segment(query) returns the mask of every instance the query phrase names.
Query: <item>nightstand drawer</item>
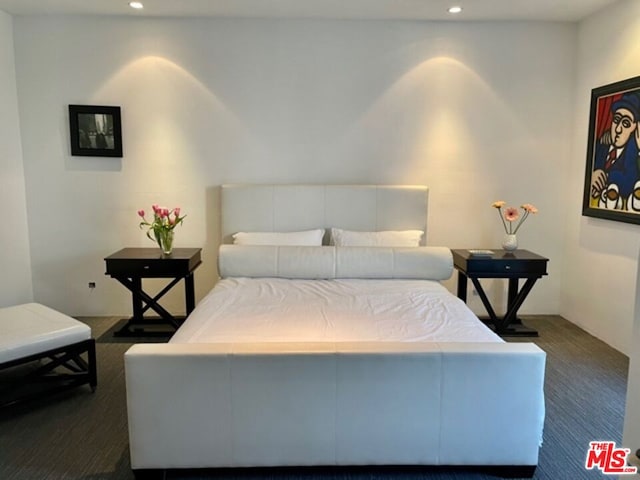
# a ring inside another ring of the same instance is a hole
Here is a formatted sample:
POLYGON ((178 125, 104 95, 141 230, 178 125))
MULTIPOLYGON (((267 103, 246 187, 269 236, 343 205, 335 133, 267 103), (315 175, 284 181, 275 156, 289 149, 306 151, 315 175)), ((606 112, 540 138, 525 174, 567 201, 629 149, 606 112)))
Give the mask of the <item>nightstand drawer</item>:
POLYGON ((547 260, 531 260, 507 259, 471 259, 467 260, 466 272, 468 276, 481 275, 505 275, 524 274, 524 276, 533 275, 546 275, 546 268, 547 260))
POLYGON ((142 260, 110 260, 106 262, 106 274, 113 276, 135 276, 139 277, 168 276, 173 276, 187 274, 189 270, 187 262, 157 262, 142 260))
POLYGON ((124 249, 110 256, 105 258, 106 274, 115 277, 126 277, 157 278, 186 276, 196 268, 201 262, 200 249, 185 249, 175 248, 170 257, 163 257, 159 249, 124 249))
POLYGON ((517 250, 514 252, 506 252, 503 250, 494 250, 494 254, 489 256, 479 256, 471 255, 469 250, 452 250, 454 263, 454 267, 468 277, 485 278, 521 278, 542 276, 547 274, 547 265, 548 259, 526 250, 517 250))

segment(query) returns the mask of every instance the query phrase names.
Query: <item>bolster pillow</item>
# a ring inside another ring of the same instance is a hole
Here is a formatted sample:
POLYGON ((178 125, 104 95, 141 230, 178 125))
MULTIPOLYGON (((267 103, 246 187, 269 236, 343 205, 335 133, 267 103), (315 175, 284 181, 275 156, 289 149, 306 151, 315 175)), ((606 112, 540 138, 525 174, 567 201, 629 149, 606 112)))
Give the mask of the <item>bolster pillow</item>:
POLYGON ((451 250, 445 247, 349 247, 327 246, 256 246, 220 245, 218 264, 219 273, 222 278, 235 277, 262 277, 300 279, 339 279, 352 278, 375 279, 415 279, 444 280, 452 277, 453 265, 451 250))

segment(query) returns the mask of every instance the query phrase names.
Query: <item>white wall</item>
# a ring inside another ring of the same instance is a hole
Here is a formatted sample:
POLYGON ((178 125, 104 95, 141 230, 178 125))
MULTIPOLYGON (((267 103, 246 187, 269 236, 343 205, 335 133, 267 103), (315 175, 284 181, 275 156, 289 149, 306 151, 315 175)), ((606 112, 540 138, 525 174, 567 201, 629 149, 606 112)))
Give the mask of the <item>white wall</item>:
MULTIPOLYGON (((569 157, 572 130, 575 26, 557 23, 454 23, 278 20, 144 19, 61 17, 17 17, 15 40, 35 294, 36 299, 73 315, 130 313, 129 294, 114 280, 104 277, 103 257, 124 246, 153 246, 137 227, 136 210, 153 204, 180 205, 189 216, 177 232, 176 246, 204 246, 205 263, 195 275, 199 299, 214 283, 216 238, 215 186, 222 183, 259 182, 413 183, 431 186, 429 243, 453 247, 499 247, 502 226, 490 204, 496 200, 536 204, 542 211, 519 232, 520 245, 550 257, 549 276, 540 281, 523 307, 525 313, 559 313, 564 224, 565 180, 570 165, 560 159, 569 157), (69 103, 122 105, 125 155, 123 159, 70 157, 66 108, 69 103), (97 290, 90 294, 86 282, 97 281, 97 290)), ((494 281, 492 295, 503 299, 505 288, 494 281)), ((180 308, 181 296, 175 296, 174 307, 180 308)))
MULTIPOLYGON (((640 330, 640 273, 638 262, 640 226, 584 217, 572 213, 567 215, 566 259, 564 268, 566 273, 561 305, 562 315, 630 356, 630 362, 623 444, 633 452, 640 448, 640 330)), ((571 169, 577 173, 569 183, 567 202, 570 212, 580 212, 585 166, 591 89, 600 86, 640 75, 640 3, 630 0, 617 3, 582 22, 579 26, 577 76, 575 92, 575 130, 572 154, 570 158, 571 169)))
POLYGON ((13 32, 13 21, 11 16, 0 10, 0 193, 1 218, 0 239, 0 307, 31 301, 33 297, 31 278, 31 266, 30 262, 25 189, 25 183, 20 136, 15 70, 13 32))
MULTIPOLYGON (((639 262, 636 279, 636 292, 634 306, 634 320, 633 331, 631 335, 632 341, 632 346, 630 356, 630 363, 628 377, 626 407, 623 434, 623 444, 626 448, 630 448, 632 455, 640 448, 640 291, 638 288, 640 285, 640 262, 639 262)), ((640 478, 640 472, 633 478, 640 478)))
POLYGON ((636 294, 636 278, 638 255, 640 244, 640 226, 580 216, 585 166, 591 89, 624 79, 640 75, 640 3, 632 1, 617 3, 582 22, 579 26, 577 76, 575 92, 575 122, 572 151, 568 162, 574 175, 569 178, 565 203, 567 207, 567 226, 564 283, 560 314, 626 354, 630 354, 634 303, 636 294))

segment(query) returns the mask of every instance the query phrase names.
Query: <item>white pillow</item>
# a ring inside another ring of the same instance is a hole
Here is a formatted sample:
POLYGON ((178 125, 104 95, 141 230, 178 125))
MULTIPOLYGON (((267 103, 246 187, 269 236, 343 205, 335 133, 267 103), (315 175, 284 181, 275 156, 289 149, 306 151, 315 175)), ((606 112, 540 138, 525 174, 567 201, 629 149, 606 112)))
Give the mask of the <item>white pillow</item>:
POLYGON ((234 245, 266 245, 289 246, 321 246, 324 233, 324 229, 317 229, 313 230, 292 232, 238 232, 232 236, 234 245))
POLYGON ((382 247, 416 247, 420 246, 420 241, 423 235, 423 231, 417 230, 393 231, 363 232, 343 230, 336 228, 331 228, 331 236, 333 245, 340 246, 354 246, 367 247, 371 246, 382 247))

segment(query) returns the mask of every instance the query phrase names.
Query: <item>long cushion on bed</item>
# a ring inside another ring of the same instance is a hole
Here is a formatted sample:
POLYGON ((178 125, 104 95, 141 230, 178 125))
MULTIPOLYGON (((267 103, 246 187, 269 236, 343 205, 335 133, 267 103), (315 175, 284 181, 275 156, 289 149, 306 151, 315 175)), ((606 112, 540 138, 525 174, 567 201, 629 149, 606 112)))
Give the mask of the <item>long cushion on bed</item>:
POLYGON ((383 247, 343 247, 331 246, 313 247, 221 245, 219 252, 219 273, 222 278, 235 277, 262 277, 310 279, 363 278, 387 279, 392 278, 442 280, 448 279, 452 275, 453 267, 451 250, 444 247, 387 248, 383 247))

